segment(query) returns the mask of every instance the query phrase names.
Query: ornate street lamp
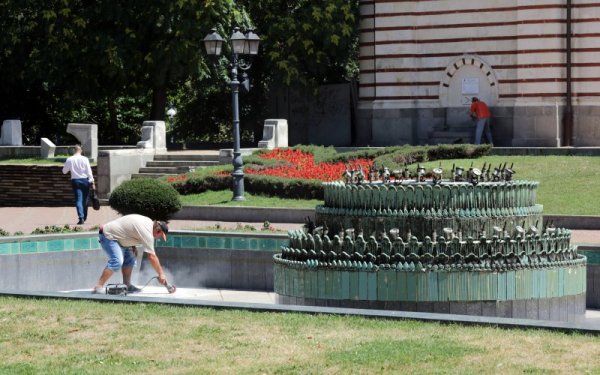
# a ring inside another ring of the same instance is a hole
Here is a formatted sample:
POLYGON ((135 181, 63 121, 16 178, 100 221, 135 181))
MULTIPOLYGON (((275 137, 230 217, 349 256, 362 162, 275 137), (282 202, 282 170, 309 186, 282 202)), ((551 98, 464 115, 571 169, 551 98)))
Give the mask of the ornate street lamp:
POLYGON ((173 134, 174 130, 174 122, 177 111, 175 107, 174 107, 172 103, 166 113, 169 118, 170 128, 170 137, 171 145, 175 144, 174 143, 174 138, 173 134))
MULTIPOLYGON (((240 149, 239 112, 239 104, 238 97, 240 84, 248 90, 250 87, 245 71, 251 67, 251 61, 243 59, 246 56, 251 57, 257 55, 260 39, 251 29, 245 34, 241 33, 239 27, 235 27, 232 34, 229 39, 231 46, 231 56, 230 60, 231 76, 232 103, 233 115, 233 170, 232 174, 233 182, 233 200, 238 201, 245 200, 244 195, 244 183, 243 162, 240 149), (238 69, 244 71, 242 76, 243 81, 241 84, 238 78, 238 69)), ((212 29, 210 33, 203 39, 206 51, 209 56, 219 56, 222 50, 223 38, 217 33, 216 29, 212 29)))

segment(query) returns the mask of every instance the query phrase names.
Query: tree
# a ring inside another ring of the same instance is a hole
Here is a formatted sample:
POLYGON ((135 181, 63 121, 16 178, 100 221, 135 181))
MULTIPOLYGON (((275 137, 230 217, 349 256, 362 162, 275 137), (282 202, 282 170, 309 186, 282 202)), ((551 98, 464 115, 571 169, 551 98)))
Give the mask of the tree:
POLYGON ((67 122, 93 122, 99 124, 99 136, 102 143, 134 142, 142 120, 163 120, 167 101, 174 100, 181 105, 177 122, 182 139, 191 135, 198 139, 230 121, 231 115, 229 96, 227 63, 223 60, 214 68, 203 51, 202 39, 211 28, 216 26, 221 35, 228 36, 235 25, 245 29, 255 26, 262 40, 261 52, 254 62, 251 72, 254 84, 252 94, 241 96, 242 130, 252 129, 260 135, 269 88, 275 84, 294 85, 313 85, 342 81, 355 76, 357 47, 357 0, 330 0, 324 1, 288 0, 157 0, 150 2, 143 0, 0 0, 0 26, 4 32, 0 35, 0 115, 5 118, 18 116, 24 121, 24 134, 30 143, 38 143, 40 136, 52 137, 65 132, 67 122))
MULTIPOLYGON (((207 30, 219 22, 227 27, 237 13, 233 0, 203 0, 155 1, 149 6, 147 1, 138 0, 124 1, 100 0, 93 2, 82 0, 43 1, 39 0, 4 0, 0 3, 1 27, 8 32, 0 38, 5 57, 0 63, 2 74, 11 90, 2 92, 2 98, 8 98, 16 91, 41 105, 40 113, 46 112, 40 128, 52 122, 55 131, 59 121, 71 121, 73 116, 107 125, 99 127, 102 135, 118 138, 124 103, 140 103, 139 98, 152 98, 146 114, 140 118, 160 120, 164 118, 168 90, 172 90, 192 78, 206 75, 207 68, 201 51, 203 38, 207 30), (94 115, 100 115, 100 119, 89 119, 94 115), (47 103, 42 99, 46 96, 50 97, 47 103), (61 114, 53 117, 47 113, 61 114)), ((20 113, 32 112, 25 108, 13 110, 20 113)), ((3 113, 11 112, 6 105, 3 113)), ((145 109, 142 104, 137 110, 145 109)))
POLYGON ((284 0, 242 0, 262 37, 262 54, 265 60, 265 68, 274 74, 273 79, 288 85, 300 84, 305 85, 341 82, 356 78, 357 72, 358 40, 358 0, 332 0, 322 1, 298 0, 294 1, 284 0))
POLYGON ((266 115, 266 102, 278 89, 290 87, 314 89, 322 84, 348 82, 357 78, 358 74, 358 0, 331 0, 321 1, 299 0, 241 0, 261 39, 260 52, 253 65, 251 75, 256 84, 253 92, 246 98, 253 110, 241 125, 252 128, 256 138, 262 135, 262 120, 266 115))

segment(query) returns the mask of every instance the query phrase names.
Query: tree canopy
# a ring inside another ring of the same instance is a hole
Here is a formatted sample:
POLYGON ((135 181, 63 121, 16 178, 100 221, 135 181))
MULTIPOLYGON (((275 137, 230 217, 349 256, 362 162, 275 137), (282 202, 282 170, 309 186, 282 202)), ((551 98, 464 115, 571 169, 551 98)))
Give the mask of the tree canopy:
POLYGON ((37 144, 42 136, 61 141, 68 122, 89 122, 98 124, 100 143, 134 143, 143 120, 163 120, 169 102, 175 103, 179 110, 174 133, 178 139, 201 139, 203 135, 214 134, 220 124, 229 121, 230 115, 227 62, 223 59, 216 62, 209 60, 204 51, 202 40, 212 27, 216 27, 222 36, 228 37, 234 25, 245 29, 254 28, 261 38, 261 50, 252 67, 254 90, 242 108, 242 113, 260 118, 272 85, 315 85, 346 80, 356 75, 358 1, 332 0, 317 2, 302 0, 152 0, 95 0, 0 0, 0 25, 3 31, 0 37, 0 78, 3 83, 0 87, 0 113, 4 119, 19 118, 23 121, 24 138, 27 143, 37 144))

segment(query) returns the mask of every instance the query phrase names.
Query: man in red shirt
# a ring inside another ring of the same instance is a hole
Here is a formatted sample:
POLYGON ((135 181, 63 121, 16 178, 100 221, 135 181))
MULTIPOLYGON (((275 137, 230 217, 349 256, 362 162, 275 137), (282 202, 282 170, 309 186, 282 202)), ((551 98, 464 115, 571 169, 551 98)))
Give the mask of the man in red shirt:
POLYGON ((484 130, 487 139, 489 143, 493 145, 493 141, 489 122, 491 115, 490 111, 486 103, 480 100, 476 97, 472 97, 472 103, 470 109, 470 113, 472 117, 476 121, 475 144, 480 144, 481 140, 484 130))

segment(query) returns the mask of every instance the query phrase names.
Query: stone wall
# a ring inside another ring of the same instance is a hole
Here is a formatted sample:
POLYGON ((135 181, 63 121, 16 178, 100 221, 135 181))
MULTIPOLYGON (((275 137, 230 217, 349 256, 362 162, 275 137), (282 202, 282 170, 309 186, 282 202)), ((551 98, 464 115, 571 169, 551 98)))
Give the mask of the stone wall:
MULTIPOLYGON (((23 206, 44 206, 48 207, 57 206, 69 206, 74 204, 74 199, 70 181, 70 174, 62 174, 62 166, 20 165, 0 165, 0 206, 6 207, 23 206)), ((97 167, 92 167, 95 178, 97 175, 97 167)))

